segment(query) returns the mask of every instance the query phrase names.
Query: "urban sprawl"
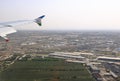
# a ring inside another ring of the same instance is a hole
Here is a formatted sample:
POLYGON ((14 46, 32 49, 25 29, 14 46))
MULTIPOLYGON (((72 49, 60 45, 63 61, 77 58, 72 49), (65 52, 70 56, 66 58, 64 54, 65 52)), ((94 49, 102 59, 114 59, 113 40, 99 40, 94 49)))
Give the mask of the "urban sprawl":
POLYGON ((119 32, 101 31, 19 31, 15 34, 13 34, 9 35, 10 40, 7 44, 1 37, 0 44, 0 71, 4 70, 4 69, 12 64, 17 60, 21 60, 22 58, 30 56, 31 57, 30 59, 34 58, 35 57, 39 57, 43 58, 50 57, 63 59, 67 62, 70 62, 81 63, 86 67, 89 72, 96 80, 97 81, 120 81, 120 34, 119 32), (5 65, 5 61, 8 60, 9 58, 9 63, 8 61, 5 65), (10 59, 14 59, 12 60, 10 62, 10 59))

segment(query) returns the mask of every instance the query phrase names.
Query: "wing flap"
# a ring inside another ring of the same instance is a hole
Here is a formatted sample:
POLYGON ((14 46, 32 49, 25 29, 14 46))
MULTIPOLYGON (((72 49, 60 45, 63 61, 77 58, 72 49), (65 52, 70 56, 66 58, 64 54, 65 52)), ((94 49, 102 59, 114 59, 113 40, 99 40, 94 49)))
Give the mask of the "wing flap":
POLYGON ((15 29, 8 27, 4 27, 6 28, 0 28, 0 36, 3 37, 7 42, 8 40, 8 38, 6 37, 8 34, 15 33, 17 31, 15 29))
POLYGON ((0 28, 0 36, 5 36, 9 34, 17 32, 16 31, 16 30, 10 27, 3 27, 5 28, 0 28))

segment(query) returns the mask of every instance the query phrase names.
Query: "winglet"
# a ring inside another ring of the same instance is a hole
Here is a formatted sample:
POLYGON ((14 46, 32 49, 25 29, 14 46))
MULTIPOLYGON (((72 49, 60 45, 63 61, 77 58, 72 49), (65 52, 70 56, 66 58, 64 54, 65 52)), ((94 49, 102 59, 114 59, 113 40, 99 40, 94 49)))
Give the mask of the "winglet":
POLYGON ((43 15, 38 18, 42 18, 41 19, 45 17, 45 15, 43 15))
POLYGON ((35 20, 35 21, 40 27, 42 25, 41 20, 42 19, 46 16, 44 15, 41 16, 36 19, 35 20))

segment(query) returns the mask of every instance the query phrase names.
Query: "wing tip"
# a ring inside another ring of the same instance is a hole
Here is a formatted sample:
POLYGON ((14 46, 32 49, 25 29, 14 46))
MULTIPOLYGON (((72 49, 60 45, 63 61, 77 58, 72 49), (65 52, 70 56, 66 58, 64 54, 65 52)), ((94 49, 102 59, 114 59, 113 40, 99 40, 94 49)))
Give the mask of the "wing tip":
POLYGON ((38 18, 42 18, 41 19, 45 17, 45 15, 43 15, 38 18))

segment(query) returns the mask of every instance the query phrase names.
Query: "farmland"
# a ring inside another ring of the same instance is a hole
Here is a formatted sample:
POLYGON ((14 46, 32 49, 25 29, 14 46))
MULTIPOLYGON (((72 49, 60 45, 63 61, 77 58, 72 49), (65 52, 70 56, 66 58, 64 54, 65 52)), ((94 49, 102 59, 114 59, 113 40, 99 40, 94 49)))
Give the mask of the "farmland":
POLYGON ((11 65, 5 70, 0 73, 0 81, 95 81, 92 77, 88 72, 86 68, 81 64, 77 63, 69 63, 61 59, 50 58, 46 58, 42 59, 43 58, 39 59, 35 59, 29 60, 17 61, 13 64, 11 65))

